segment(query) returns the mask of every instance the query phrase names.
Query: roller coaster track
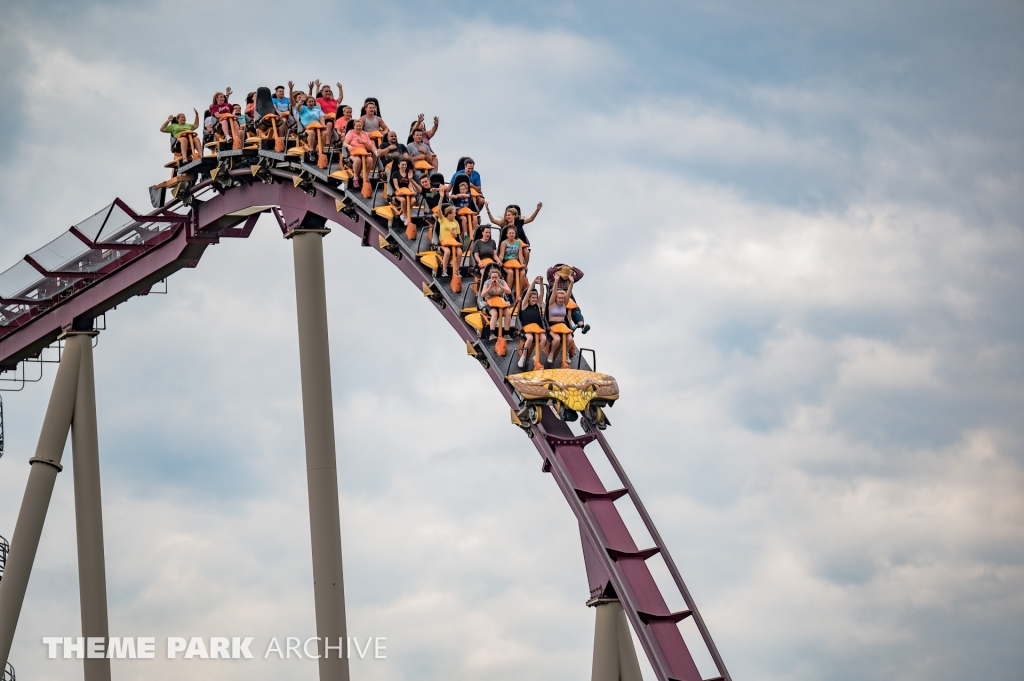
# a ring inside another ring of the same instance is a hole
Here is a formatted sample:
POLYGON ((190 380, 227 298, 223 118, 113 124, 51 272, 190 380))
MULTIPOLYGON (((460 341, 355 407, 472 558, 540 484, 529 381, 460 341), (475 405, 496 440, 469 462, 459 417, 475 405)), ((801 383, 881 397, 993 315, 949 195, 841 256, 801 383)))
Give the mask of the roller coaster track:
MULTIPOLYGON (((182 268, 196 266, 208 246, 227 238, 247 238, 262 213, 272 212, 286 238, 296 230, 327 229, 328 220, 358 236, 363 246, 375 249, 410 280, 459 335, 514 412, 523 402, 507 379, 512 358, 499 356, 463 318, 461 299, 417 260, 418 244, 374 211, 377 195, 368 200, 310 165, 295 163, 255 170, 245 167, 197 183, 148 215, 138 215, 118 200, 0 276, 0 372, 16 372, 19 363, 38 355, 65 331, 92 328, 93 319, 133 296, 147 294, 156 283, 182 268), (72 261, 61 259, 60 253, 73 253, 72 261)), ((521 425, 542 458, 542 470, 552 476, 579 522, 592 604, 604 599, 618 599, 659 680, 699 681, 703 680, 677 624, 691 617, 723 681, 732 681, 690 594, 655 525, 602 432, 584 417, 580 436, 546 408, 539 423, 521 425), (687 609, 672 613, 646 561, 660 553, 687 609), (615 503, 624 496, 635 506, 655 545, 638 547, 615 503), (584 448, 590 446, 605 455, 618 477, 620 487, 606 490, 584 448)))

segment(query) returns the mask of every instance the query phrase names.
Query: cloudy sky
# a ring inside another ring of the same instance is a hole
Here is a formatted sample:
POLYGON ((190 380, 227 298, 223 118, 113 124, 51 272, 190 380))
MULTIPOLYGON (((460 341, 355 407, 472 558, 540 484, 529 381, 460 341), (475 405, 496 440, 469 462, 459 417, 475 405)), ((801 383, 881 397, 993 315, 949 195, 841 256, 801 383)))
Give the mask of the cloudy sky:
MULTIPOLYGON (((651 510, 737 681, 1019 679, 1024 663, 1024 267, 1024 6, 1008 2, 748 2, 322 3, 94 3, 57 1, 0 3, 0 267, 6 267, 118 196, 143 210, 147 186, 165 178, 168 142, 157 130, 169 113, 201 109, 215 90, 313 80, 344 83, 347 102, 378 96, 387 123, 402 129, 419 112, 442 119, 434 145, 448 173, 460 155, 473 154, 494 204, 545 205, 531 231, 537 263, 570 261, 587 273, 577 292, 594 330, 584 340, 623 388, 608 436, 651 510)), ((349 621, 354 636, 387 636, 387 660, 354 662, 354 678, 370 680, 588 680, 593 626, 575 520, 489 381, 418 290, 340 230, 325 240, 349 621)), ((255 636, 258 651, 272 638, 314 634, 290 246, 268 220, 248 239, 210 247, 199 267, 171 278, 168 295, 134 299, 108 315, 96 357, 112 635, 130 636, 255 636)), ((79 634, 71 474, 60 475, 12 655, 20 679, 80 679, 80 662, 47 659, 41 637, 79 634)), ((8 449, 0 463, 0 534, 11 537, 53 372, 41 382, 3 396, 8 449)), ((156 661, 114 662, 116 678, 315 679, 313 661, 156 661)))

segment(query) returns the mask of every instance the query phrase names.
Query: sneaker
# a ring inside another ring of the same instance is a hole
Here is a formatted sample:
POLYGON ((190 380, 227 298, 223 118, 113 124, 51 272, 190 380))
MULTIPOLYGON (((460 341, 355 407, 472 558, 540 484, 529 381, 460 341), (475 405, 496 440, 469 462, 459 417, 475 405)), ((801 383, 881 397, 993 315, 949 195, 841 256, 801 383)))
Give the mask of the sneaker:
POLYGON ((591 328, 589 324, 585 324, 582 328, 582 334, 587 334, 590 329, 591 328))

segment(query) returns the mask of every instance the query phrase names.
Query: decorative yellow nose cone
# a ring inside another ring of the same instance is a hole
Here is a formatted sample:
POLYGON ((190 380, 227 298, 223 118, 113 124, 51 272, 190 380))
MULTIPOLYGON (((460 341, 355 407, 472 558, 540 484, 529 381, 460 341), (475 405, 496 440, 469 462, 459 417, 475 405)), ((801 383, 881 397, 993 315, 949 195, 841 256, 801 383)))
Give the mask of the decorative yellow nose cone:
POLYGON ((525 400, 538 400, 555 399, 573 411, 584 411, 594 398, 609 401, 618 400, 619 392, 616 380, 610 375, 575 369, 545 369, 511 375, 506 378, 525 400))

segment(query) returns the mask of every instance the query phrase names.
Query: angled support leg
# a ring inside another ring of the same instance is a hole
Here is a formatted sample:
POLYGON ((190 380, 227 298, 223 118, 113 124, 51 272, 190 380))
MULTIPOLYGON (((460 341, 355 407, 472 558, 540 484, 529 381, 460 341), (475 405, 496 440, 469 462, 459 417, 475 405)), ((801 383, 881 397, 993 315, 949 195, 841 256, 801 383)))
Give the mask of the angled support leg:
POLYGON ((581 524, 580 530, 585 564, 591 596, 588 605, 595 607, 595 631, 592 670, 592 681, 642 681, 637 655, 630 632, 630 626, 621 603, 616 595, 607 572, 596 557, 596 550, 581 524))
POLYGON ((80 344, 68 342, 65 346, 50 397, 35 455, 30 461, 32 465, 11 543, 11 547, 3 578, 0 582, 0 669, 5 668, 8 658, 57 474, 62 468, 60 463, 74 412, 81 361, 80 344))
POLYGON ((329 640, 333 646, 340 640, 343 646, 347 641, 340 529, 340 517, 327 319, 322 238, 325 230, 308 230, 299 228, 289 234, 292 240, 296 286, 300 366, 313 565, 315 609, 319 654, 319 675, 321 681, 350 681, 348 659, 337 649, 330 658, 325 655, 324 640, 329 640))
MULTIPOLYGON (((67 344, 77 343, 81 353, 81 362, 72 427, 72 455, 78 554, 82 636, 104 638, 104 650, 109 639, 99 460, 92 339, 98 331, 70 332, 67 338, 67 344)), ((110 660, 105 658, 84 658, 84 681, 111 681, 110 660)))
POLYGON ((629 625, 619 599, 600 599, 595 605, 596 617, 592 673, 592 681, 643 681, 634 645, 630 634, 629 625))

